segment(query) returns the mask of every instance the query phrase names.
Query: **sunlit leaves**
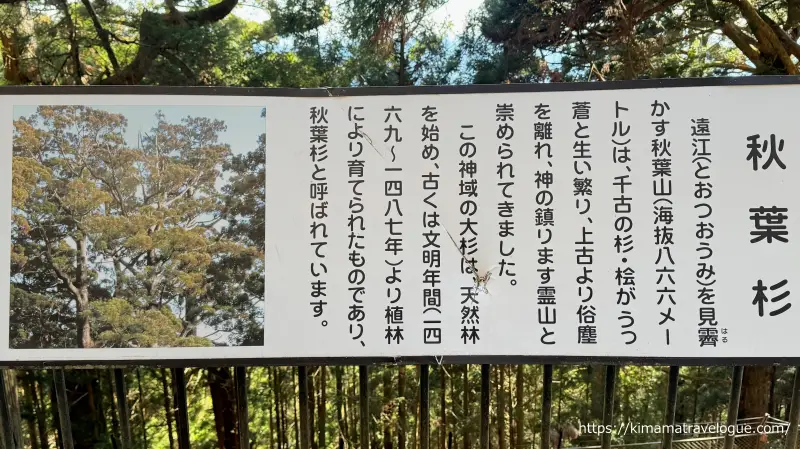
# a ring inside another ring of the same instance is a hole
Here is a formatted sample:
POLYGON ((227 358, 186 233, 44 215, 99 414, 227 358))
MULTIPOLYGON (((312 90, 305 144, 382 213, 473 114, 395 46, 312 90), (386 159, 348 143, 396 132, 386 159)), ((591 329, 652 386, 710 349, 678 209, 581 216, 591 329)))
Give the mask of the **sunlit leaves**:
MULTIPOLYGON (((126 117, 98 109, 70 106, 43 106, 32 116, 15 122, 13 174, 15 178, 14 206, 13 261, 18 288, 67 304, 74 304, 73 292, 88 288, 94 337, 103 345, 126 346, 211 344, 195 332, 201 323, 230 332, 247 332, 260 326, 260 321, 245 325, 240 322, 261 319, 257 314, 246 315, 263 296, 263 238, 264 205, 263 168, 264 139, 260 139, 260 164, 254 167, 263 179, 258 184, 248 172, 254 165, 233 162, 230 147, 220 142, 219 135, 227 128, 222 121, 190 116, 177 123, 167 121, 162 113, 155 115, 153 128, 141 134, 135 143, 126 141, 126 117), (220 189, 221 173, 233 167, 246 171, 232 176, 233 185, 220 189), (86 259, 77 251, 77 242, 85 242, 86 259), (260 240, 249 228, 261 229, 260 240), (218 269, 227 273, 221 277, 213 273, 218 269)), ((72 309, 56 321, 74 320, 72 309)))
POLYGON ((98 345, 105 347, 167 347, 190 346, 211 346, 208 340, 200 341, 195 338, 187 338, 180 335, 182 329, 181 322, 169 310, 152 308, 142 309, 135 307, 125 300, 116 299, 106 301, 94 302, 92 306, 94 324, 98 332, 97 341, 98 345))

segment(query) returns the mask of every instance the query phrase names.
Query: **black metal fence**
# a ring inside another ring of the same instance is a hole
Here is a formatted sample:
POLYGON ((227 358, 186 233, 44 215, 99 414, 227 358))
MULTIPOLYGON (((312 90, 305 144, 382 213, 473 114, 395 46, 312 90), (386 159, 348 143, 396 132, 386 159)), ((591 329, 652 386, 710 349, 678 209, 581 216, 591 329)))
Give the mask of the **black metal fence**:
MULTIPOLYGON (((788 427, 788 431, 767 443, 757 434, 727 433, 720 435, 695 435, 690 438, 677 438, 674 431, 663 432, 661 441, 623 445, 644 449, 798 449, 798 422, 800 418, 800 369, 796 369, 793 384, 789 421, 780 421, 770 417, 739 420, 737 416, 742 388, 743 366, 733 366, 727 418, 727 428, 755 419, 762 423, 788 427)), ((2 426, 2 449, 15 449, 23 447, 20 420, 11 410, 19 410, 16 388, 8 385, 7 374, 11 372, 7 370, 0 377, 0 419, 2 426)), ((187 449, 191 447, 185 376, 184 368, 171 368, 175 391, 177 443, 179 449, 187 449)), ((72 429, 63 368, 50 369, 54 383, 61 445, 63 449, 73 449, 72 429)), ((419 365, 418 449, 430 449, 430 365, 419 365)), ((249 448, 247 373, 245 366, 236 366, 234 370, 235 393, 240 448, 249 448)), ((307 366, 299 365, 297 371, 299 412, 299 449, 310 449, 311 431, 309 424, 309 398, 307 366)), ((550 434, 543 429, 551 429, 553 365, 543 365, 541 405, 541 427, 539 449, 553 449, 550 434)), ((129 408, 123 370, 116 367, 113 378, 116 391, 122 449, 130 449, 132 445, 129 408)), ((481 369, 479 449, 490 449, 490 364, 482 364, 481 369)), ((370 366, 362 364, 359 368, 359 401, 360 449, 370 448, 369 433, 369 397, 368 378, 370 366)), ((602 422, 603 426, 612 426, 614 421, 615 387, 619 366, 606 365, 604 379, 605 383, 602 422)), ((667 429, 674 428, 679 378, 679 366, 670 366, 669 371, 666 408, 663 422, 667 429)), ((584 449, 608 449, 621 446, 612 444, 612 434, 602 433, 599 446, 591 446, 584 449)))

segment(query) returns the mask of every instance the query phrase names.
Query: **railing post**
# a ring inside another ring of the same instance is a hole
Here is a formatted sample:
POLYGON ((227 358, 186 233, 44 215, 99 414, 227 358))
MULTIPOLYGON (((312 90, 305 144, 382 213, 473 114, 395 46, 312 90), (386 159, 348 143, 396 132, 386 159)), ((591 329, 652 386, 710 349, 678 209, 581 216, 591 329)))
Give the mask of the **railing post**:
POLYGON ((420 365, 420 415, 419 419, 420 431, 420 449, 429 449, 430 425, 430 418, 429 395, 430 390, 429 385, 429 365, 420 365))
MULTIPOLYGON (((613 364, 606 366, 605 380, 603 416, 602 417, 604 429, 613 426, 613 419, 614 401, 616 374, 616 368, 613 364)), ((601 443, 602 449, 609 449, 611 444, 611 433, 604 432, 601 437, 601 443)))
POLYGON ((122 449, 132 449, 132 441, 130 423, 130 416, 127 399, 127 387, 122 369, 117 368, 113 370, 114 374, 114 379, 117 399, 118 411, 120 418, 120 422, 122 434, 122 449))
POLYGON ((549 434, 551 423, 552 394, 553 372, 553 365, 543 365, 543 378, 542 401, 541 434, 540 449, 549 449, 549 442, 550 444, 549 434))
POLYGON ((674 429, 677 400, 678 384, 679 371, 680 367, 678 366, 670 366, 669 371, 667 398, 665 417, 665 422, 667 430, 664 434, 663 441, 663 449, 671 449, 674 436, 674 429))
POLYGON ((64 373, 63 369, 54 369, 53 373, 59 420, 59 428, 61 433, 62 449, 74 449, 70 417, 69 412, 69 403, 67 399, 64 373))
POLYGON ((310 449, 309 407, 308 386, 308 375, 306 366, 298 366, 298 378, 300 425, 300 449, 310 449))
POLYGON ((234 374, 236 390, 237 408, 237 417, 240 449, 249 449, 250 445, 249 440, 249 416, 247 390, 247 373, 245 367, 236 367, 234 374))
POLYGON ((176 420, 176 428, 178 435, 178 449, 190 449, 190 437, 188 413, 185 373, 184 368, 173 368, 172 370, 175 393, 175 405, 177 409, 176 420))
MULTIPOLYGON (((731 395, 728 407, 727 424, 729 430, 732 426, 735 429, 738 419, 738 410, 741 392, 743 373, 743 366, 734 366, 733 371, 731 390, 731 395)), ((735 432, 725 432, 724 449, 733 449, 735 436, 735 432)))
POLYGON ((490 404, 491 391, 490 386, 490 364, 481 364, 481 405, 480 438, 480 449, 489 449, 489 426, 490 404))
POLYGON ((360 414, 359 418, 360 422, 360 439, 361 449, 369 449, 369 440, 370 434, 369 430, 370 418, 369 414, 368 373, 368 366, 362 365, 359 368, 359 398, 360 414))
POLYGON ((790 409, 789 426, 785 449, 797 449, 798 427, 800 420, 800 367, 795 367, 795 371, 790 409))

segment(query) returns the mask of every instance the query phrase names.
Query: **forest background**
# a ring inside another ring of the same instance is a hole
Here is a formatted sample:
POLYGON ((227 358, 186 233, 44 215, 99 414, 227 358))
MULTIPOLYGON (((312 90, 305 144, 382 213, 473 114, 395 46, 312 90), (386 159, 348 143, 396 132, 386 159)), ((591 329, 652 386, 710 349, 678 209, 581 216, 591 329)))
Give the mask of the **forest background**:
MULTIPOLYGON (((484 0, 469 8, 460 0, 223 0, 219 1, 134 0, 0 0, 1 85, 125 84, 261 86, 284 87, 537 83, 683 77, 796 75, 800 66, 800 0, 484 0), (471 12, 448 20, 446 10, 471 12)), ((492 366, 491 448, 535 448, 538 444, 542 371, 541 366, 492 366)), ((369 370, 370 449, 414 449, 419 445, 417 367, 387 366, 369 370)), ((299 447, 296 367, 248 368, 251 448, 289 449, 299 447)), ((312 367, 310 373, 312 448, 335 448, 341 439, 347 447, 359 447, 357 367, 312 367)), ((442 449, 452 433, 454 449, 477 447, 480 370, 477 366, 442 365, 431 370, 432 441, 442 449)), ((192 447, 239 449, 232 375, 230 368, 195 368, 186 371, 192 447)), ((116 411, 111 372, 105 370, 69 370, 66 377, 76 448, 120 448, 120 419, 116 411)), ((137 448, 176 448, 174 391, 168 369, 125 369, 132 435, 137 448)), ((11 407, 22 412, 15 427, 27 448, 60 447, 51 376, 47 371, 26 370, 6 373, 8 387, 18 394, 11 407)), ((604 368, 592 365, 555 367, 553 399, 553 425, 599 422, 602 409, 604 368)), ((614 419, 645 424, 662 424, 666 402, 668 367, 620 367, 614 419)), ((728 367, 681 367, 678 395, 677 422, 724 421, 731 379, 728 367)), ((750 366, 745 368, 739 417, 776 416, 787 420, 794 367, 750 366)), ((243 175, 262 169, 264 160, 230 160, 243 175)), ((660 441, 659 435, 626 436, 625 441, 660 441)), ((567 445, 596 444, 593 436, 585 434, 567 445)), ((244 225, 236 230, 243 235, 258 236, 244 225)))

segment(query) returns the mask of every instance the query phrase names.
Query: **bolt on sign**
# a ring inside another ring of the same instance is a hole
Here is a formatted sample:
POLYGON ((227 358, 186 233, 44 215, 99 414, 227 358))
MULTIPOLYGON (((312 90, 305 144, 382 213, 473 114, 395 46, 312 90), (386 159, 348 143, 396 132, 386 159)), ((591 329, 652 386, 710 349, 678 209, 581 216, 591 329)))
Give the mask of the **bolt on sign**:
POLYGON ((793 294, 800 284, 800 209, 794 195, 800 188, 800 132, 794 116, 773 105, 800 97, 800 80, 794 77, 608 83, 354 89, 50 88, 0 89, 5 191, 1 268, 8 294, 0 296, 0 359, 4 364, 98 362, 176 363, 210 359, 293 361, 337 358, 431 360, 496 357, 602 361, 768 359, 799 357, 790 340, 800 309, 793 294))

